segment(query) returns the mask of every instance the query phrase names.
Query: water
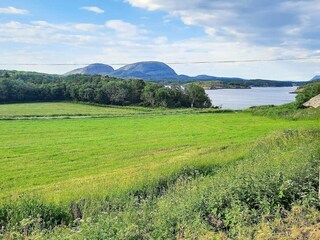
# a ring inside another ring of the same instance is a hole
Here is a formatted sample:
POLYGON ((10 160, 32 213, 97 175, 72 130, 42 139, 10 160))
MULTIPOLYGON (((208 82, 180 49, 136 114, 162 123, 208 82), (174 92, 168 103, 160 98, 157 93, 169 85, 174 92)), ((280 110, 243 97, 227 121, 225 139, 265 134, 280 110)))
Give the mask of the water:
POLYGON ((248 108, 252 106, 271 105, 280 105, 288 103, 294 101, 296 94, 290 94, 290 92, 296 91, 296 87, 258 87, 250 89, 229 89, 211 90, 207 90, 206 92, 212 101, 214 106, 220 106, 224 109, 230 109, 239 110, 248 108))

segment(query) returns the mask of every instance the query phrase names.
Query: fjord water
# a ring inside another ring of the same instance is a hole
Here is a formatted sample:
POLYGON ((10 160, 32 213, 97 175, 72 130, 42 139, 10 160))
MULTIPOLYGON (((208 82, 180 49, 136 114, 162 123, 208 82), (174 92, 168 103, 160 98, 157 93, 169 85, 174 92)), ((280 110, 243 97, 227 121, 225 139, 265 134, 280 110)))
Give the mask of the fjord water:
POLYGON ((248 108, 253 106, 270 105, 279 105, 288 103, 294 101, 296 94, 290 94, 290 92, 296 91, 296 87, 257 87, 249 89, 227 89, 211 90, 207 90, 206 92, 212 101, 213 105, 221 107, 223 109, 229 109, 240 110, 248 108))

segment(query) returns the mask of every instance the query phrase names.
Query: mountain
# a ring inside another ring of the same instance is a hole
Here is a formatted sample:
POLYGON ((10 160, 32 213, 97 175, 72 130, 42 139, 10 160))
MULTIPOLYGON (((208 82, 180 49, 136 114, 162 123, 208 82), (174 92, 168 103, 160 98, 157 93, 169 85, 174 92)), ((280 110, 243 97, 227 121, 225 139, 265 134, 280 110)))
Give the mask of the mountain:
POLYGON ((219 77, 207 75, 197 75, 199 76, 191 77, 192 80, 199 80, 206 81, 210 80, 225 81, 241 81, 245 80, 245 79, 234 77, 219 77))
POLYGON ((320 79, 320 75, 318 75, 314 77, 310 80, 313 81, 319 81, 320 79))
POLYGON ((192 79, 197 80, 214 80, 218 78, 216 77, 215 77, 207 75, 199 75, 195 77, 192 77, 192 79))
MULTIPOLYGON (((205 75, 200 75, 193 77, 185 75, 178 75, 171 67, 164 63, 155 61, 147 61, 145 62, 139 62, 127 65, 115 70, 111 66, 103 64, 93 64, 83 68, 76 69, 72 71, 65 74, 66 75, 78 74, 99 75, 106 75, 114 77, 126 79, 133 78, 166 83, 177 83, 181 84, 189 82, 198 81, 220 81, 229 83, 246 84, 249 86, 297 86, 305 84, 306 82, 283 81, 279 81, 256 79, 251 79, 251 80, 234 77, 221 77, 205 75)), ((320 75, 313 78, 313 81, 320 79, 320 75)))
MULTIPOLYGON (((95 75, 97 74, 102 75, 106 75, 121 78, 137 78, 147 80, 179 80, 183 81, 194 80, 217 80, 222 78, 212 76, 204 75, 200 75, 195 77, 191 77, 186 75, 179 75, 170 67, 166 64, 161 62, 153 61, 147 61, 145 62, 139 62, 127 65, 115 70, 111 66, 102 64, 93 64, 83 68, 76 69, 65 74, 65 75, 82 74, 95 75)), ((229 79, 234 79, 233 77, 229 79)))
MULTIPOLYGON (((105 75, 112 76, 120 78, 137 78, 147 80, 172 80, 180 78, 175 71, 170 67, 164 63, 160 62, 152 61, 147 62, 140 62, 127 65, 116 70, 114 70, 111 66, 103 64, 93 64, 83 68, 76 69, 65 74, 66 75, 81 74, 94 75, 98 74, 101 75, 105 75)), ((189 78, 191 77, 185 76, 189 78)))
POLYGON ((178 77, 177 73, 170 67, 167 65, 161 62, 150 61, 148 62, 141 62, 130 64, 120 68, 120 69, 114 71, 111 75, 116 77, 123 78, 139 78, 147 80, 151 80, 172 79, 177 79, 178 77))
POLYGON ((107 75, 113 72, 114 72, 114 70, 111 66, 103 64, 97 63, 93 64, 92 64, 83 68, 79 68, 69 72, 64 75, 68 75, 81 74, 96 75, 107 75))

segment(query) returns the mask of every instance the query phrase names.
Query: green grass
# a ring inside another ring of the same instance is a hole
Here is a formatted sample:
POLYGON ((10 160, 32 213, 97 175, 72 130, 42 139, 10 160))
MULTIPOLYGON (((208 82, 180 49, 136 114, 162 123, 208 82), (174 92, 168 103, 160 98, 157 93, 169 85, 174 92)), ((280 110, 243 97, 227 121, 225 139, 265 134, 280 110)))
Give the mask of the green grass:
POLYGON ((279 218, 286 211, 290 211, 293 204, 319 207, 318 193, 320 154, 320 131, 316 129, 310 129, 306 131, 287 131, 271 134, 254 144, 249 155, 243 160, 219 170, 215 175, 201 177, 192 181, 184 181, 171 187, 164 196, 158 199, 154 207, 156 209, 153 213, 155 230, 153 234, 162 239, 171 239, 179 234, 179 227, 172 226, 180 226, 185 235, 192 239, 206 233, 210 234, 214 231, 223 231, 227 233, 228 237, 240 239, 252 239, 248 236, 254 236, 256 232, 250 232, 248 228, 260 223, 264 217, 269 219, 279 218))
POLYGON ((183 237, 193 239, 200 236, 211 239, 224 236, 242 239, 258 236, 263 219, 266 215, 276 221, 282 211, 290 211, 293 204, 319 208, 317 193, 320 152, 319 134, 320 122, 316 110, 294 110, 289 105, 273 108, 263 107, 245 112, 224 113, 210 109, 174 109, 170 110, 135 107, 92 106, 73 103, 39 103, 27 104, 0 105, 2 120, 0 124, 0 236, 9 239, 24 239, 23 229, 28 228, 28 235, 32 234, 39 239, 172 239, 183 237), (84 221, 73 223, 77 216, 70 212, 69 205, 74 199, 84 215, 84 221), (55 119, 51 116, 85 116, 85 118, 65 119, 55 119), (68 225, 51 231, 55 227, 64 223, 68 225), (31 119, 38 116, 49 117, 44 119, 31 119), (19 116, 26 116, 26 120, 19 120, 19 116), (14 120, 3 120, 10 115, 14 120), (221 226, 211 222, 223 222, 221 226), (220 231, 217 236, 213 231, 220 231), (305 116, 306 111, 311 115, 305 116))
POLYGON ((164 115, 179 114, 202 113, 215 113, 234 112, 230 110, 208 109, 197 109, 185 108, 177 109, 155 108, 149 108, 137 106, 116 106, 76 102, 46 102, 44 103, 26 103, 4 104, 0 104, 0 120, 35 119, 72 118, 117 117, 121 116, 144 115, 164 115))
POLYGON ((142 196, 122 198, 120 205, 109 199, 105 200, 98 214, 86 218, 71 225, 48 230, 43 224, 53 224, 50 217, 43 221, 43 216, 35 214, 39 207, 45 213, 51 208, 50 215, 59 219, 66 218, 63 214, 57 216, 58 209, 29 202, 24 206, 18 205, 17 209, 25 212, 26 218, 18 222, 8 235, 3 235, 7 240, 11 236, 19 236, 19 240, 26 236, 20 229, 27 228, 30 239, 242 239, 318 239, 319 233, 318 225, 319 221, 318 179, 320 158, 320 131, 314 127, 307 130, 289 130, 272 133, 251 145, 249 154, 240 161, 234 162, 222 167, 212 174, 198 174, 194 179, 187 175, 182 176, 159 195, 154 195, 151 191, 142 196), (32 212, 29 207, 38 207, 32 212))
POLYGON ((252 113, 253 115, 270 117, 276 119, 282 119, 297 120, 308 119, 319 120, 320 118, 320 108, 314 109, 302 108, 298 108, 297 102, 293 102, 291 103, 278 106, 263 106, 253 107, 246 110, 244 111, 252 113))
POLYGON ((258 117, 243 113, 232 114, 209 114, 138 116, 116 118, 84 119, 35 120, 31 121, 21 120, 0 122, 1 137, 0 142, 0 199, 14 198, 21 194, 38 195, 42 198, 57 201, 67 201, 84 197, 113 195, 131 190, 140 189, 147 184, 151 185, 176 173, 186 166, 214 166, 241 158, 248 152, 248 146, 258 138, 276 130, 298 127, 319 126, 319 122, 313 121, 305 121, 297 122, 282 120, 274 120, 263 117, 258 117))
POLYGON ((0 118, 19 116, 73 116, 96 115, 118 115, 133 114, 144 113, 146 110, 142 108, 127 107, 105 106, 102 107, 84 104, 62 102, 60 103, 32 103, 10 104, 0 104, 0 118))

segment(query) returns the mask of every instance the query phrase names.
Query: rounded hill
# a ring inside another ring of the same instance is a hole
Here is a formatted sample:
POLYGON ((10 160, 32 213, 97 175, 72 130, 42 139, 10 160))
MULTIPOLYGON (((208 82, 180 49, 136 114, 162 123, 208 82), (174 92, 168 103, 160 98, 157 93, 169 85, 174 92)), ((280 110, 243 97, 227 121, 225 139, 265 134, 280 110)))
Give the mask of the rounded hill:
POLYGON ((176 79, 178 76, 174 70, 166 64, 161 62, 150 61, 148 62, 140 62, 132 64, 127 65, 115 71, 114 71, 112 75, 115 76, 122 78, 133 78, 154 79, 176 79))
POLYGON ((114 71, 113 67, 112 67, 108 65, 99 63, 95 63, 87 66, 83 68, 76 69, 70 72, 66 73, 66 75, 81 74, 95 75, 97 74, 102 75, 106 75, 110 74, 114 71))

